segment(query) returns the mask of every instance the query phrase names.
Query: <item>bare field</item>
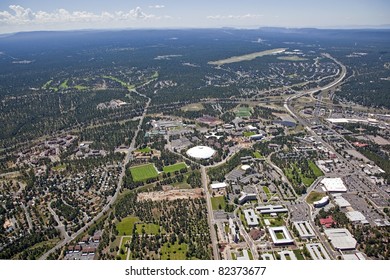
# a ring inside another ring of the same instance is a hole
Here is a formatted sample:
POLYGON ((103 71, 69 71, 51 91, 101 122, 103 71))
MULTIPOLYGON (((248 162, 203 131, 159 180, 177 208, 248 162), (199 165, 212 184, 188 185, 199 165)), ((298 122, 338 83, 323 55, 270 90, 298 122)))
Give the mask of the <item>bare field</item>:
POLYGON ((216 61, 212 61, 208 62, 208 64, 220 66, 226 64, 239 62, 244 61, 249 61, 259 57, 276 54, 283 53, 283 52, 288 49, 283 48, 279 48, 277 49, 273 49, 254 53, 238 56, 234 56, 229 58, 216 61))
POLYGON ((155 201, 170 200, 168 201, 179 199, 191 199, 200 198, 204 196, 203 193, 203 189, 201 188, 196 188, 194 189, 174 189, 163 191, 153 192, 143 193, 139 193, 137 199, 139 201, 150 200, 155 201))

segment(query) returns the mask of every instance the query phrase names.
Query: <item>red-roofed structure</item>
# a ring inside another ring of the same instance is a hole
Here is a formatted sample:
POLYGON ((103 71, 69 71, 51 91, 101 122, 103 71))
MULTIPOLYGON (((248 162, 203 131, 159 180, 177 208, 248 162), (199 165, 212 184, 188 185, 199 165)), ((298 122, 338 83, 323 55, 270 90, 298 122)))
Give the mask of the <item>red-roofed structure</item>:
POLYGON ((320 220, 320 224, 326 227, 327 228, 328 228, 332 227, 335 223, 335 221, 334 221, 332 216, 328 216, 327 218, 321 219, 320 220))
POLYGON ((357 147, 361 148, 369 146, 367 145, 369 144, 359 142, 355 142, 352 144, 356 147, 357 147))

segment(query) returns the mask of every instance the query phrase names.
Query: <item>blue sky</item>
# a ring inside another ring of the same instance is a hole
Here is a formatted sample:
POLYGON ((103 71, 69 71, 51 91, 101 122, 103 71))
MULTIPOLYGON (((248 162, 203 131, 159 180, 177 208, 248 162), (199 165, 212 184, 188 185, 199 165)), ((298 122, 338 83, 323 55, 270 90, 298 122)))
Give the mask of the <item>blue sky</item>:
POLYGON ((95 28, 184 28, 193 27, 197 28, 216 27, 232 27, 249 28, 266 26, 289 27, 317 27, 324 28, 347 27, 362 27, 384 25, 390 24, 390 0, 328 0, 324 1, 308 0, 242 0, 238 1, 220 0, 199 0, 195 1, 161 0, 152 1, 111 0, 3 0, 0 3, 0 33, 36 30, 61 30, 95 28))

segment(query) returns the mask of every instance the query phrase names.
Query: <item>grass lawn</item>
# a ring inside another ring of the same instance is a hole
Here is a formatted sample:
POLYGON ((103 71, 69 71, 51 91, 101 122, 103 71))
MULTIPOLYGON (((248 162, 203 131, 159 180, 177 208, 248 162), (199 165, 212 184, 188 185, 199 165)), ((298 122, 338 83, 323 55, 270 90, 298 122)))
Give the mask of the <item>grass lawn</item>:
POLYGON ((211 198, 212 208, 214 210, 225 209, 226 205, 225 199, 224 196, 219 196, 217 197, 213 197, 211 198))
POLYGON ((66 165, 64 164, 60 164, 54 167, 52 167, 52 170, 57 171, 61 171, 66 169, 66 165))
POLYGON ((251 112, 251 108, 249 107, 239 107, 237 108, 235 113, 237 117, 249 117, 253 114, 251 112))
POLYGON ((129 216, 127 217, 122 219, 116 226, 116 227, 118 231, 118 236, 123 235, 131 235, 133 231, 134 225, 135 223, 139 222, 139 218, 137 217, 129 216))
POLYGON ((123 237, 122 242, 120 246, 120 249, 122 249, 124 253, 125 254, 120 254, 119 252, 118 256, 120 256, 122 260, 126 260, 127 256, 127 253, 125 245, 129 240, 130 242, 131 237, 123 237))
POLYGON ((151 148, 149 147, 144 147, 146 148, 135 150, 138 152, 144 153, 148 153, 151 152, 151 148))
POLYGON ((180 246, 177 242, 172 245, 170 243, 166 243, 162 246, 161 251, 161 260, 185 260, 186 258, 187 246, 188 248, 187 244, 183 243, 180 246))
POLYGON ((134 182, 145 181, 145 180, 158 177, 158 174, 156 169, 154 166, 154 164, 144 164, 146 165, 135 166, 130 168, 131 174, 133 178, 134 182))
POLYGON ((66 83, 68 83, 68 79, 65 80, 65 81, 60 84, 59 88, 62 89, 67 89, 68 88, 68 84, 66 83))
POLYGON ((136 230, 138 234, 142 234, 142 229, 144 229, 146 234, 151 235, 157 235, 159 232, 160 226, 152 223, 142 223, 140 224, 136 224, 136 230))
POLYGON ((262 158, 263 157, 259 151, 255 151, 253 154, 255 158, 262 158))
POLYGON ((243 134, 245 137, 249 137, 256 134, 255 132, 251 131, 247 131, 243 132, 243 134))
POLYGON ((283 219, 279 218, 274 219, 270 218, 267 220, 269 220, 272 226, 284 226, 284 222, 283 219))
POLYGON ((308 204, 309 203, 312 204, 313 202, 318 201, 326 195, 325 193, 315 192, 317 191, 313 191, 307 196, 306 200, 308 204))
POLYGON ((163 167, 163 171, 166 173, 174 173, 175 171, 179 171, 188 167, 186 165, 184 162, 179 162, 181 163, 172 164, 174 165, 165 166, 163 167))
POLYGON ((178 183, 174 183, 173 186, 174 187, 178 189, 190 189, 192 188, 188 183, 184 182, 176 182, 178 183))
POLYGON ((309 166, 313 172, 316 177, 319 177, 324 175, 324 174, 319 168, 313 161, 309 161, 309 166))
POLYGON ((74 86, 75 89, 80 90, 85 90, 90 89, 86 86, 81 85, 78 85, 74 86))
POLYGON ((281 232, 276 232, 275 234, 278 240, 279 239, 285 239, 285 237, 283 233, 281 232))
POLYGON ((297 260, 304 260, 305 259, 301 251, 299 250, 293 250, 294 253, 297 258, 297 260))

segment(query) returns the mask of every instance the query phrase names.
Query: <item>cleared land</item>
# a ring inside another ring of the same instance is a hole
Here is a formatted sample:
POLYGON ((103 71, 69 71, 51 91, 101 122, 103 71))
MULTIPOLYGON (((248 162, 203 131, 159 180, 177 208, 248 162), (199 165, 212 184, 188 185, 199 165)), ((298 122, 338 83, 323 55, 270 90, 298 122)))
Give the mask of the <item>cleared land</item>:
POLYGON ((195 189, 176 189, 165 191, 139 193, 137 197, 137 201, 147 200, 149 199, 153 201, 170 200, 182 199, 199 198, 203 196, 203 189, 201 188, 197 188, 195 189))
POLYGON ((166 173, 172 173, 176 171, 179 171, 188 167, 186 165, 184 162, 179 162, 181 163, 172 164, 174 165, 165 166, 163 167, 163 171, 166 173))
POLYGON ((204 104, 198 103, 192 103, 194 104, 189 104, 185 106, 182 107, 181 110, 186 111, 200 111, 204 109, 205 109, 203 105, 204 104))
POLYGON ((130 171, 134 182, 145 181, 145 180, 158 177, 158 173, 154 165, 152 164, 147 164, 145 165, 135 166, 130 168, 130 171))
POLYGON ((146 147, 141 149, 135 150, 138 152, 143 153, 147 153, 151 152, 151 148, 150 147, 146 147))
POLYGON ((248 54, 243 55, 239 56, 234 56, 229 58, 216 61, 212 61, 208 62, 208 64, 220 66, 226 64, 239 62, 244 61, 249 61, 259 57, 281 53, 285 51, 287 49, 283 48, 277 48, 279 49, 274 49, 248 54))
POLYGON ((318 201, 325 196, 325 193, 315 192, 317 191, 314 191, 310 192, 310 193, 306 199, 307 203, 308 203, 312 204, 313 202, 318 201))
POLYGON ((276 58, 280 60, 293 61, 304 61, 308 60, 308 59, 297 56, 281 56, 276 58))

